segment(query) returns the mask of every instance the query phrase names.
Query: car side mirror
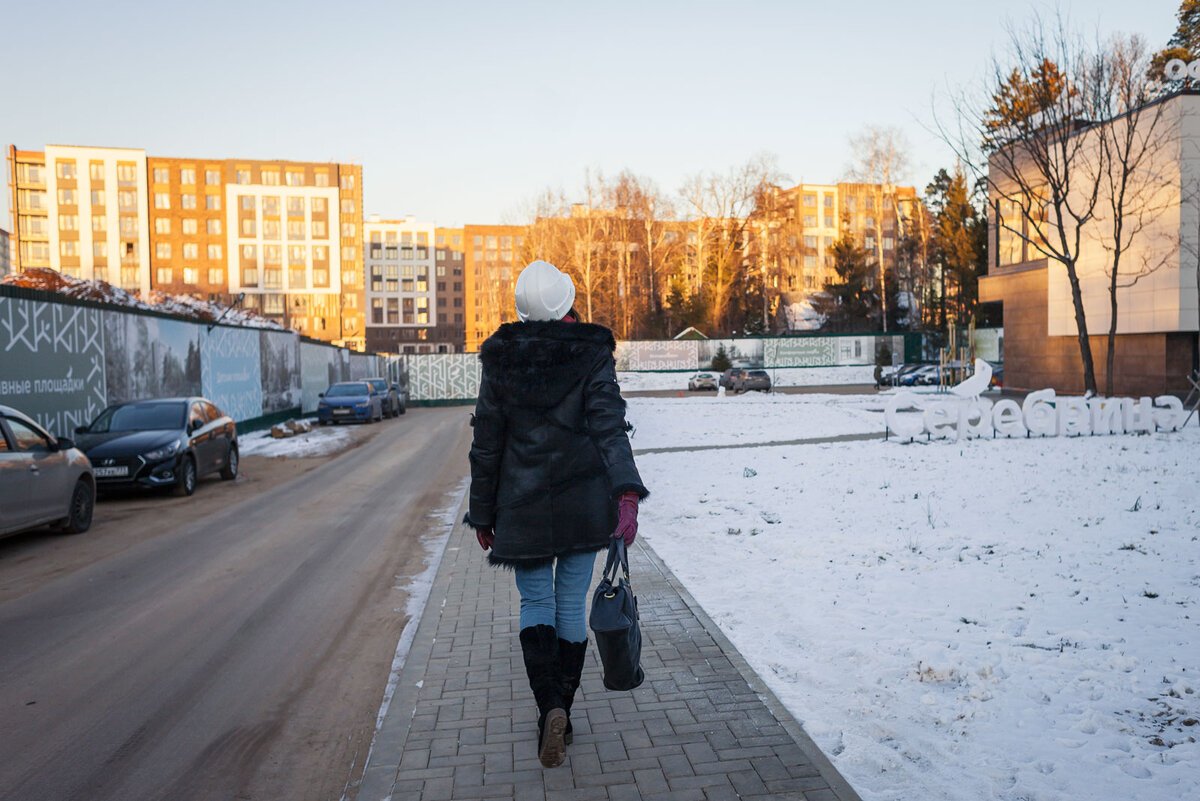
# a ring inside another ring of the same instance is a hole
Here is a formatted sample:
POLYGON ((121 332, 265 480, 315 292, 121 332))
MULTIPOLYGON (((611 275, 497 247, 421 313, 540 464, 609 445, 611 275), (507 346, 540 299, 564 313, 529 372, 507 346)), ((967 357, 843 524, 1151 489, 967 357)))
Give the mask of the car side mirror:
POLYGON ((199 420, 191 420, 188 424, 188 430, 189 434, 194 432, 198 430, 203 426, 203 422, 199 420))
POLYGON ((391 386, 392 389, 397 391, 399 393, 400 389, 399 385, 394 383, 391 386))
POLYGON ((71 438, 59 437, 56 441, 56 450, 62 451, 76 447, 74 442, 71 438))
POLYGON ((326 394, 322 392, 318 394, 318 398, 323 398, 325 395, 326 394))

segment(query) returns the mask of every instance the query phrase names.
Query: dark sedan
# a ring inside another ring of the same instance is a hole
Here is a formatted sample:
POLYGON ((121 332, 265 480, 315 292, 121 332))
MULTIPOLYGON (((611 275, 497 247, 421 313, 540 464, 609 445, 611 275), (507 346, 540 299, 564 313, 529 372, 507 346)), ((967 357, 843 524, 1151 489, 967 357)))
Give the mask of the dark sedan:
POLYGON ((218 471, 224 480, 236 479, 239 462, 235 422, 205 398, 192 397, 146 400, 114 405, 105 409, 88 426, 77 428, 78 445, 91 460, 98 487, 102 489, 131 488, 171 488, 181 495, 192 495, 199 477, 218 471))
POLYGON ((382 400, 383 413, 389 417, 395 417, 405 413, 406 409, 399 385, 395 383, 390 384, 382 377, 364 379, 372 388, 373 393, 380 396, 382 400))
POLYGON ((323 393, 319 394, 318 413, 318 420, 321 425, 357 420, 370 423, 383 418, 383 402, 379 393, 374 393, 368 381, 359 381, 339 382, 332 385, 323 393))

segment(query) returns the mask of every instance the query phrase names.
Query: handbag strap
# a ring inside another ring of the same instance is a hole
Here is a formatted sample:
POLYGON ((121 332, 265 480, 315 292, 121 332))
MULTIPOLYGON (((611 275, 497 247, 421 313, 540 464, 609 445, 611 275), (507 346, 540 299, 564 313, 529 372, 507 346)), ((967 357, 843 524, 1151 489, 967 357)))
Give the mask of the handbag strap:
POLYGON ((610 542, 609 550, 604 570, 603 577, 613 584, 617 583, 619 567, 626 581, 629 582, 629 571, 627 551, 624 541, 621 537, 613 537, 610 542))

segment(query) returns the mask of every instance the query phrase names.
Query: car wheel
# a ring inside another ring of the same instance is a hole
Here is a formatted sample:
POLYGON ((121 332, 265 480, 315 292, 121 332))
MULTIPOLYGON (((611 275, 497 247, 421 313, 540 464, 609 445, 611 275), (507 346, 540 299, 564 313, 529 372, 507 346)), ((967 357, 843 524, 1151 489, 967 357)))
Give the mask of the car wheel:
POLYGON ((90 528, 94 510, 95 495, 90 485, 81 478, 76 484, 71 497, 68 516, 61 526, 61 531, 66 534, 77 534, 85 532, 90 528))
POLYGON ((226 464, 222 469, 220 475, 223 480, 235 480, 238 474, 239 462, 239 454, 237 445, 230 443, 226 464))
POLYGON ((189 455, 183 461, 180 471, 180 476, 177 484, 175 488, 175 494, 183 497, 190 496, 194 493, 197 479, 196 466, 193 458, 189 455))

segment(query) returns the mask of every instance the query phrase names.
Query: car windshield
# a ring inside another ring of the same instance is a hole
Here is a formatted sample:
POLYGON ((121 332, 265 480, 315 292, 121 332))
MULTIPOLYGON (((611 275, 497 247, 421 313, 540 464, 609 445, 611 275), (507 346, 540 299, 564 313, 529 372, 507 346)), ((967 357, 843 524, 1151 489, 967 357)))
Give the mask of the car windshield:
POLYGON ((95 433, 163 429, 175 429, 183 427, 188 404, 184 401, 151 401, 128 404, 105 409, 88 428, 89 432, 95 433))
POLYGON ((763 377, 768 376, 766 372, 762 370, 752 370, 748 375, 759 377, 763 377))
POLYGON ((369 379, 368 382, 375 391, 386 391, 387 387, 386 382, 382 379, 369 379))
POLYGON ((369 389, 367 385, 363 383, 341 383, 331 386, 326 393, 326 397, 345 397, 360 396, 369 394, 369 389))

